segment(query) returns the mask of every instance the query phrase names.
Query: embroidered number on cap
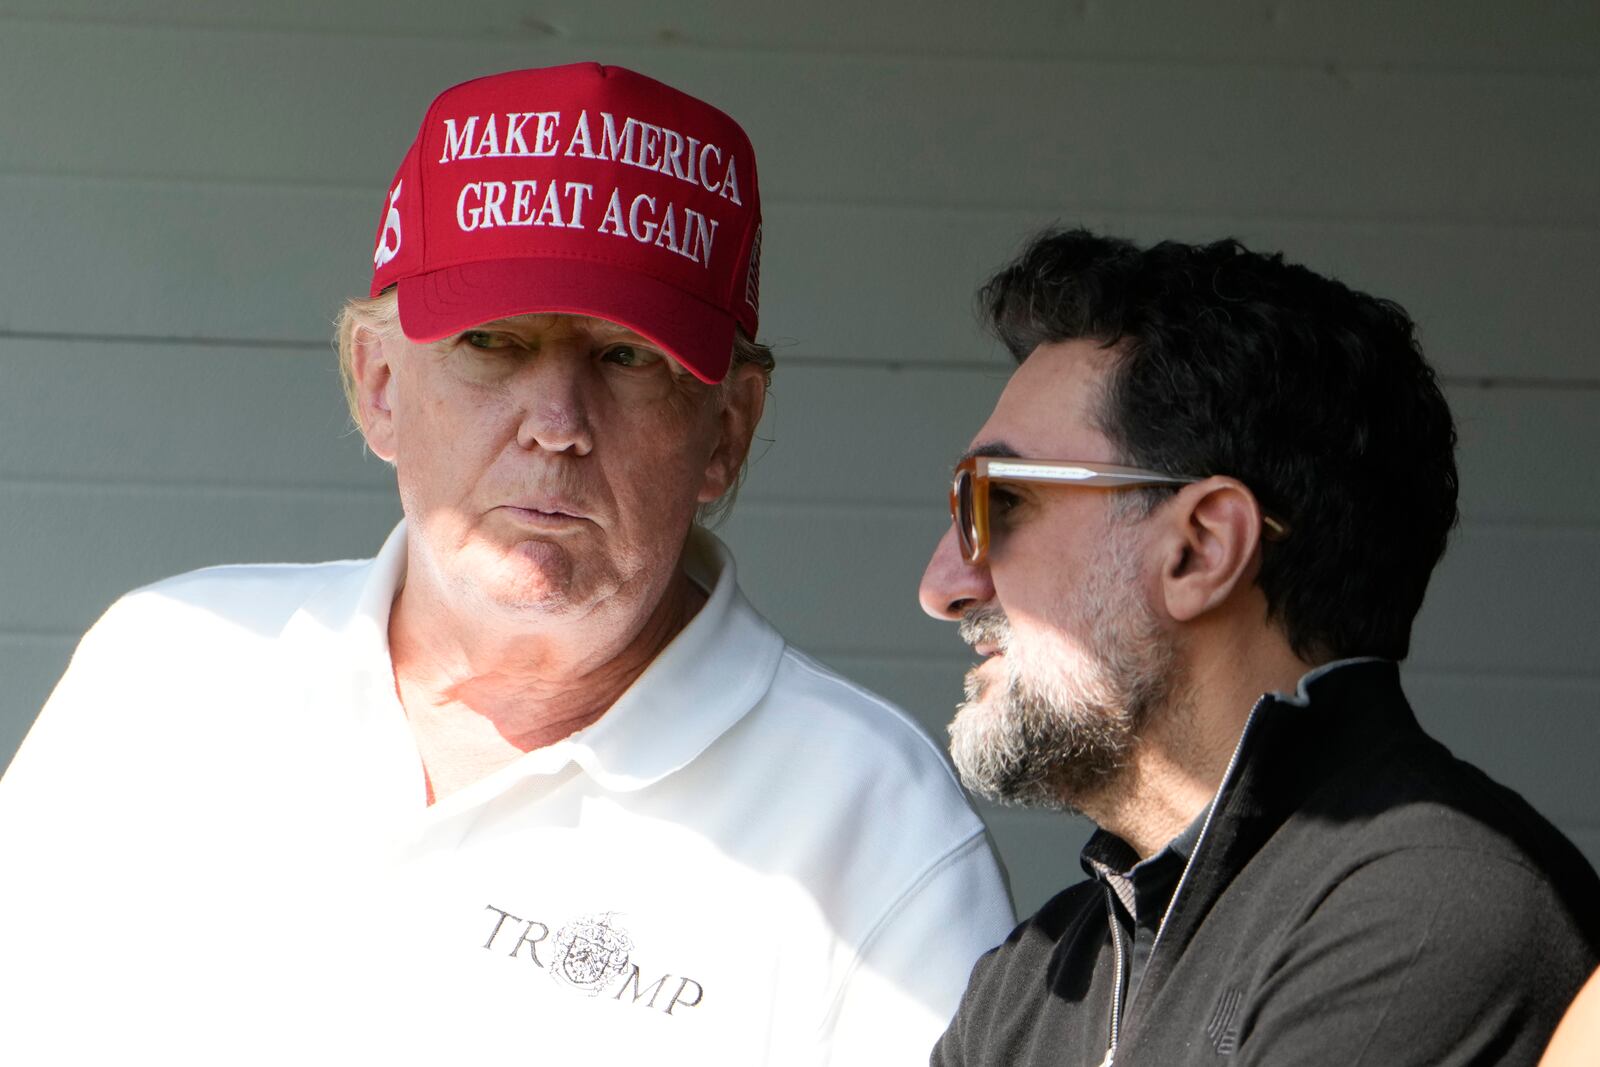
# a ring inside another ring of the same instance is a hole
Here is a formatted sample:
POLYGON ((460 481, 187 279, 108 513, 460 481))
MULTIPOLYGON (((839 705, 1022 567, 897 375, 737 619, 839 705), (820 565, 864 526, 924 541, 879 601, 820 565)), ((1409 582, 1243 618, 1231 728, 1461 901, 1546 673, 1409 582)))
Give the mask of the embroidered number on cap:
POLYGON ((391 193, 384 227, 374 257, 375 268, 380 268, 392 260, 398 252, 401 244, 401 218, 396 205, 401 193, 403 181, 398 182, 391 193), (390 247, 389 238, 392 232, 395 243, 390 247))

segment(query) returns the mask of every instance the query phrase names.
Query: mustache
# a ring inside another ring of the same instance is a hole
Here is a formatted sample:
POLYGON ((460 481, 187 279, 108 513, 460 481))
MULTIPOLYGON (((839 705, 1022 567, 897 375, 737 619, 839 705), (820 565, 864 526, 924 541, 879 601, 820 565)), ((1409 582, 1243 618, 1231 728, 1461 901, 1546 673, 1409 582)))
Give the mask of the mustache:
POLYGON ((1003 610, 993 605, 972 609, 963 615, 958 625, 958 633, 961 639, 971 647, 982 643, 993 644, 1003 652, 1008 651, 1011 640, 1011 631, 1008 618, 1003 610))

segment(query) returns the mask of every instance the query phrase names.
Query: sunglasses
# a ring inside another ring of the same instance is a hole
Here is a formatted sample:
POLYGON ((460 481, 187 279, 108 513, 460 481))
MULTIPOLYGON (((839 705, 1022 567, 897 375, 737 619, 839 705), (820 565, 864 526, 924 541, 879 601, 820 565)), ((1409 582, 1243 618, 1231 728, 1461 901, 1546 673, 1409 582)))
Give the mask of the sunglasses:
MULTIPOLYGON (((1079 461, 1036 460, 1005 457, 973 456, 961 461, 956 467, 950 497, 950 507, 963 557, 970 564, 981 563, 986 557, 989 545, 989 487, 992 482, 1025 483, 1114 490, 1161 486, 1183 486, 1203 480, 1195 477, 1180 477, 1143 469, 1079 461)), ((1279 519, 1263 514, 1264 539, 1278 541, 1288 537, 1289 527, 1279 519)))

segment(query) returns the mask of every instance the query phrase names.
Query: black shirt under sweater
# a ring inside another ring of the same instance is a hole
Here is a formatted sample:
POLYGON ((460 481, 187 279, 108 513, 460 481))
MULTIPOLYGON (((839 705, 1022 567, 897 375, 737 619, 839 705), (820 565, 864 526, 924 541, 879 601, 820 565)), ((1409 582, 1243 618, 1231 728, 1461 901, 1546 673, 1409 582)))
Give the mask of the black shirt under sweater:
POLYGON ((1135 995, 1173 894, 1202 827, 1204 813, 1161 851, 1141 861, 1132 846, 1103 830, 1097 830, 1082 849, 1081 862, 1087 874, 1100 880, 1112 892, 1111 900, 1124 942, 1129 971, 1122 987, 1125 1000, 1135 995))
MULTIPOLYGON (((1123 1002, 1113 1063, 1143 1067, 1225 1063, 1291 1067, 1535 1065, 1567 1004, 1600 959, 1600 880, 1575 847, 1524 802, 1423 734, 1401 692, 1395 663, 1366 661, 1308 676, 1296 698, 1262 697, 1245 728, 1232 771, 1222 783, 1135 997, 1115 997, 1116 956, 1104 882, 1088 880, 1060 893, 977 964, 957 1015, 932 1054, 935 1067, 1095 1065, 1107 1062, 1115 1000, 1123 1002)), ((1534 710, 1507 708, 1507 729, 1534 710)))

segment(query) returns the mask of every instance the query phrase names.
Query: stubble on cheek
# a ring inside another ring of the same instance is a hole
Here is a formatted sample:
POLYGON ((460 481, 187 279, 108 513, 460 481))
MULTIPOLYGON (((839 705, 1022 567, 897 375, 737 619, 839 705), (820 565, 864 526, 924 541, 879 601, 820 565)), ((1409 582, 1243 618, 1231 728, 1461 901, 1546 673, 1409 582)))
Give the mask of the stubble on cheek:
POLYGON ((964 686, 966 698, 950 727, 951 755, 964 783, 971 791, 1000 803, 1078 811, 1113 785, 1129 765, 1143 724, 1169 700, 1177 676, 1173 651, 1135 592, 1133 561, 1113 558, 1099 580, 1082 589, 1082 616, 1071 629, 1080 636, 1074 645, 1060 631, 1048 640, 1036 632, 1031 638, 1015 634, 1004 614, 995 608, 980 609, 962 623, 962 636, 979 636, 1007 651, 968 673, 964 686))

